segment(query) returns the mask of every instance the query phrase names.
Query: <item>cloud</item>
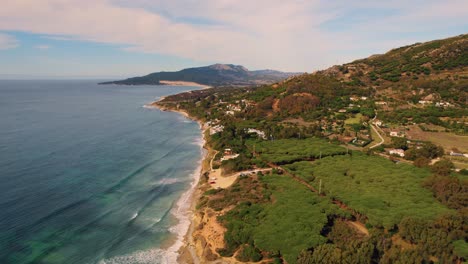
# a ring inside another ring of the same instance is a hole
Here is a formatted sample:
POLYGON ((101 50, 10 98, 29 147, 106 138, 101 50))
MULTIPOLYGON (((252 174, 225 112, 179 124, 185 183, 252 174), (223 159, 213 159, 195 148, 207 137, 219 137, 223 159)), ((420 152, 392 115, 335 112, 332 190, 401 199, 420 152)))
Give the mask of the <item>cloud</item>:
POLYGON ((87 41, 120 45, 123 50, 130 52, 144 52, 178 56, 201 62, 222 62, 243 64, 251 68, 273 68, 298 71, 310 71, 361 55, 357 50, 388 49, 400 44, 411 44, 407 41, 420 40, 416 37, 380 38, 381 34, 404 31, 409 33, 416 32, 427 32, 436 28, 441 32, 447 27, 455 25, 467 25, 468 9, 466 1, 452 0, 441 1, 431 0, 418 0, 410 2, 401 0, 388 2, 366 0, 353 3, 337 0, 323 1, 319 0, 297 1, 269 0, 246 1, 238 0, 181 0, 177 1, 149 0, 17 0, 4 2, 0 11, 0 30, 23 31, 47 35, 46 38, 87 41), (325 29, 323 25, 331 21, 341 21, 337 26, 342 29, 338 32, 325 29), (393 10, 392 14, 384 14, 380 17, 371 14, 383 10, 393 10), (361 19, 354 21, 352 12, 362 15, 361 19))
POLYGON ((19 41, 15 38, 12 36, 6 34, 0 33, 0 50, 4 50, 11 49, 15 48, 19 46, 19 41))
POLYGON ((33 48, 35 48, 41 50, 47 50, 51 48, 51 46, 47 45, 38 45, 33 48))

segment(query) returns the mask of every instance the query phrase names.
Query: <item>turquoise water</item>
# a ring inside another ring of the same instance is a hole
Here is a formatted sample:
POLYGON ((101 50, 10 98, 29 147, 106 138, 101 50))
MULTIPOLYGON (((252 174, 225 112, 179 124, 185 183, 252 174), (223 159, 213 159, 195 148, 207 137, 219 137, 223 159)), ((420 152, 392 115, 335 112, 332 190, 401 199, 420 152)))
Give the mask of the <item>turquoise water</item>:
POLYGON ((163 95, 185 91, 194 87, 146 86, 98 86, 95 81, 0 81, 0 263, 151 263, 170 262, 173 253, 160 247, 173 239, 184 229, 176 225, 177 220, 174 209, 180 197, 191 185, 201 157, 200 134, 198 124, 174 113, 141 107, 163 95))

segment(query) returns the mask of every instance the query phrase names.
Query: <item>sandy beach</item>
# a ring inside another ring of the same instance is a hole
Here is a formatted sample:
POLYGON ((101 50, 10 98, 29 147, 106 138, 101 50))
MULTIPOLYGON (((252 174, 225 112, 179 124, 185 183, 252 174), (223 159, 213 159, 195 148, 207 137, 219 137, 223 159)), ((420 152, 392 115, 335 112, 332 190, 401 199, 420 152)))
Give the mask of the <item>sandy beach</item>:
MULTIPOLYGON (((224 210, 220 212, 216 212, 211 209, 197 210, 196 206, 202 194, 206 191, 213 188, 226 188, 233 184, 241 173, 250 173, 260 171, 267 171, 271 169, 260 169, 235 173, 230 175, 223 175, 220 169, 213 169, 211 163, 217 152, 209 147, 206 142, 206 137, 210 128, 203 121, 190 116, 187 112, 183 110, 164 107, 158 104, 158 102, 164 100, 164 97, 157 101, 145 106, 145 107, 158 109, 162 111, 169 111, 178 113, 189 119, 198 122, 203 136, 202 142, 204 151, 201 163, 199 169, 199 174, 195 178, 191 188, 181 197, 175 210, 184 210, 177 213, 183 215, 182 220, 176 227, 181 229, 176 231, 179 234, 185 233, 183 239, 179 239, 172 245, 168 248, 170 254, 176 250, 178 251, 177 263, 191 264, 206 263, 240 263, 233 258, 222 258, 217 254, 216 250, 224 247, 224 238, 225 228, 216 220, 219 215, 224 214, 224 210), (216 177, 216 184, 210 184, 209 180, 216 177), (179 203, 184 204, 184 206, 180 208, 179 203)), ((170 261, 174 261, 172 257, 170 261)))
POLYGON ((206 89, 211 88, 211 86, 200 84, 195 82, 179 81, 175 81, 161 80, 158 82, 162 85, 182 86, 188 86, 201 87, 202 89, 206 89))
MULTIPOLYGON (((205 263, 201 261, 195 245, 192 233, 193 234, 197 221, 196 205, 201 193, 199 186, 200 180, 206 172, 210 172, 210 161, 214 153, 206 144, 206 131, 208 128, 202 121, 192 117, 186 112, 182 110, 170 109, 159 106, 157 102, 162 100, 166 97, 163 97, 158 100, 143 107, 158 109, 162 111, 169 111, 178 113, 189 119, 199 123, 201 133, 202 133, 202 144, 204 151, 200 165, 198 175, 194 177, 194 181, 188 191, 184 193, 177 203, 177 205, 174 209, 174 214, 179 215, 178 219, 179 223, 174 227, 181 229, 176 231, 179 235, 183 235, 183 238, 178 237, 176 240, 167 250, 171 257, 166 260, 169 262, 177 261, 177 263, 205 263), (173 252, 177 252, 177 256, 175 260, 172 255, 173 252)), ((172 83, 169 85, 177 85, 172 83)), ((194 86, 192 83, 190 86, 194 86)))

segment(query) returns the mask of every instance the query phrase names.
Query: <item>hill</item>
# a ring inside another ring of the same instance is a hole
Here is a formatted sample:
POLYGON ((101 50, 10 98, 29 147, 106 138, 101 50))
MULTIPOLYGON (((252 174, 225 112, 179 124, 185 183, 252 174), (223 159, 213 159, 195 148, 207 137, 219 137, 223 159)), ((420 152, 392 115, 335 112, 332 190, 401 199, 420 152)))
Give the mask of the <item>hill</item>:
POLYGON ((316 73, 333 77, 352 86, 368 87, 375 91, 377 96, 389 96, 397 100, 408 100, 415 103, 428 97, 435 99, 449 100, 455 103, 465 103, 468 84, 468 34, 454 37, 410 45, 394 49, 384 54, 376 55, 339 66, 334 66, 326 70, 316 73))
POLYGON ((165 83, 162 81, 175 81, 192 82, 215 87, 220 86, 247 86, 265 84, 269 84, 277 82, 287 78, 295 74, 272 70, 264 70, 250 71, 243 66, 230 64, 215 64, 209 66, 190 68, 175 72, 159 72, 153 73, 140 77, 129 78, 124 80, 100 83, 104 84, 143 85, 159 85, 165 83))
POLYGON ((169 96, 153 104, 162 108, 185 112, 207 125, 206 137, 211 167, 203 176, 199 185, 202 194, 197 207, 197 231, 192 235, 195 243, 206 245, 198 254, 209 261, 237 260, 241 262, 308 263, 459 263, 468 260, 467 228, 465 223, 467 218, 468 160, 463 154, 468 152, 467 138, 468 132, 468 34, 456 37, 411 45, 310 74, 302 74, 274 84, 251 87, 221 87, 193 91, 169 96), (217 187, 217 181, 237 177, 231 186, 217 187), (251 173, 261 167, 263 172, 251 173))

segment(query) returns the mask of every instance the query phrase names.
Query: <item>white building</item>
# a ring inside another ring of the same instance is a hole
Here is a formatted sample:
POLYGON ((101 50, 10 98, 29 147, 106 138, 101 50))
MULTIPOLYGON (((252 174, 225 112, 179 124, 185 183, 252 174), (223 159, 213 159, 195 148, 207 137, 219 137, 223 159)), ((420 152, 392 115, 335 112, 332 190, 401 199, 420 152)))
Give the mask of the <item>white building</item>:
POLYGON ((390 151, 389 149, 389 154, 392 155, 397 155, 401 157, 404 157, 405 155, 404 150, 402 149, 391 149, 390 151))
POLYGON ((221 132, 224 130, 224 126, 220 125, 215 125, 217 126, 210 127, 210 133, 209 131, 210 135, 211 135, 221 132))
POLYGON ((265 131, 264 133, 263 131, 251 128, 248 128, 247 131, 247 133, 253 133, 257 134, 260 138, 265 139, 266 139, 265 131))

